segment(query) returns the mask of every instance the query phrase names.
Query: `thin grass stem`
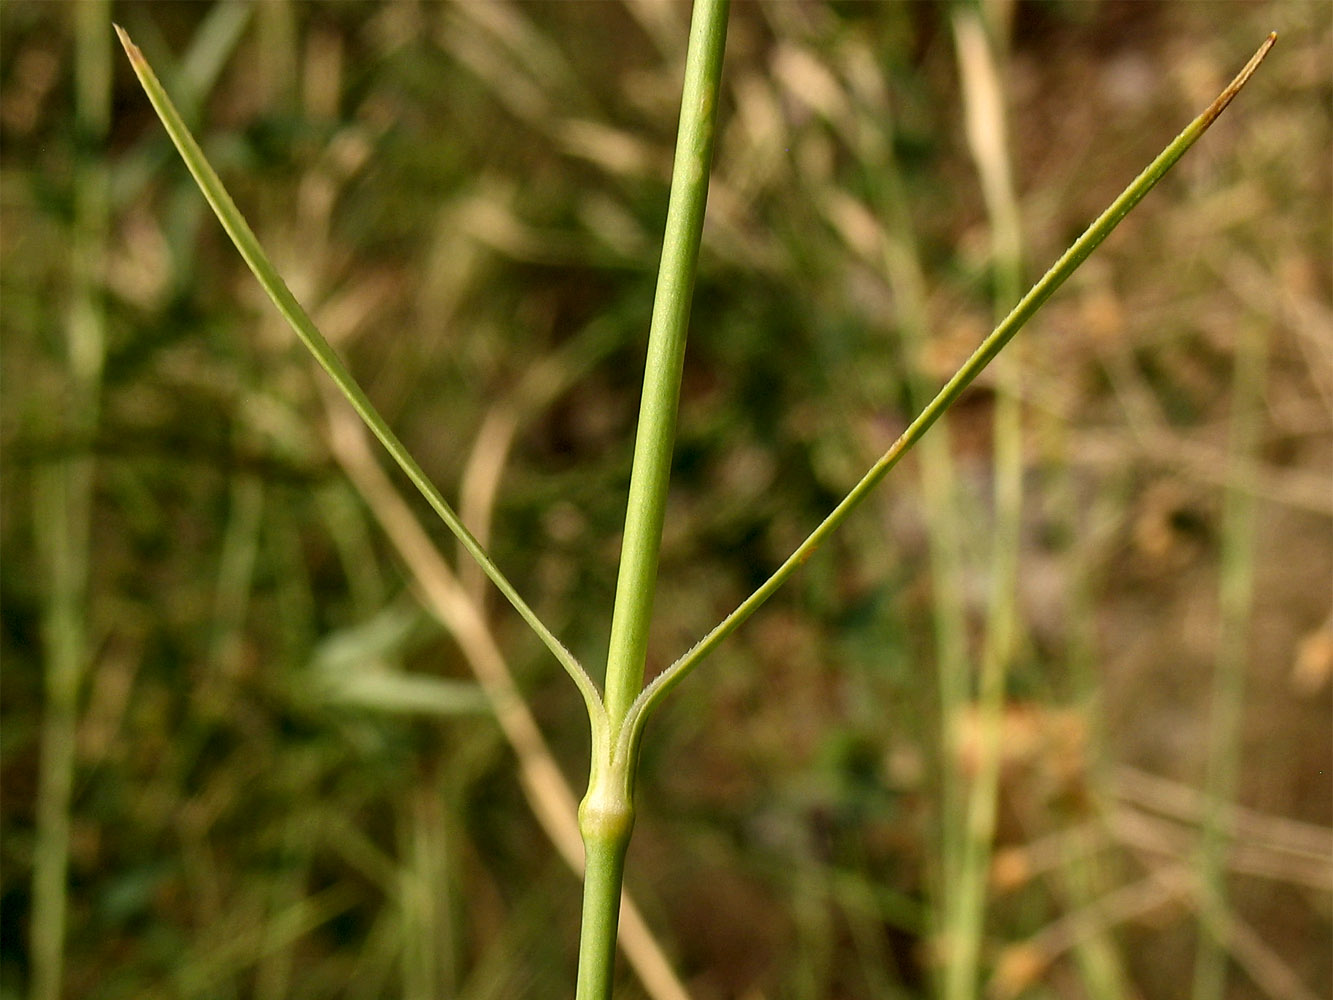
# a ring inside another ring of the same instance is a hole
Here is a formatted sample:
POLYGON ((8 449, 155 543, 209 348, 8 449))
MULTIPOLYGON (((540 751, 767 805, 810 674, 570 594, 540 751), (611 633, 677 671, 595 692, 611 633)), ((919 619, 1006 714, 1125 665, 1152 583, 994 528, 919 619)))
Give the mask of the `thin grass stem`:
POLYGON ((594 726, 592 763, 588 788, 578 812, 586 859, 577 984, 577 1000, 610 1000, 625 856, 633 824, 634 754, 619 754, 621 724, 642 687, 663 525, 690 308, 703 228, 716 124, 730 0, 696 0, 692 14, 672 180, 648 348, 607 663, 604 728, 594 726))
POLYGON ((697 0, 692 19, 671 188, 650 331, 609 647, 605 690, 608 715, 616 729, 642 688, 647 644, 654 595, 691 301, 700 248, 714 140, 729 0, 697 0))
MULTIPOLYGON (((1205 813, 1198 857, 1200 931, 1192 987, 1192 1000, 1220 1000, 1225 990, 1227 949, 1225 929, 1229 917, 1225 879, 1225 862, 1228 845, 1227 820, 1239 770, 1249 633, 1254 589, 1254 524, 1256 501, 1253 493, 1234 483, 1227 489, 1223 518, 1219 611, 1220 615, 1210 728, 1205 813)), ((1252 319, 1243 329, 1234 361, 1230 453, 1236 463, 1254 459, 1262 425, 1262 403, 1268 347, 1268 331, 1252 319)))
MULTIPOLYGON (((996 362, 997 388, 993 418, 994 526, 991 538, 990 591, 976 705, 978 740, 976 764, 958 837, 962 847, 956 868, 946 883, 944 996, 950 1000, 967 1000, 975 994, 981 969, 980 956, 1000 771, 1000 735, 1008 670, 1017 648, 1020 626, 1016 604, 1023 492, 1023 440, 1019 382, 1021 367, 1017 345, 996 362)), ((978 172, 991 229, 995 304, 1000 318, 1020 294, 1022 285, 1021 225, 1009 158, 1004 92, 996 54, 998 25, 985 25, 978 7, 958 9, 952 24, 961 75, 968 144, 978 172)), ((946 731, 962 722, 960 716, 944 717, 946 731)), ((962 765, 958 756, 945 763, 946 768, 962 765)))

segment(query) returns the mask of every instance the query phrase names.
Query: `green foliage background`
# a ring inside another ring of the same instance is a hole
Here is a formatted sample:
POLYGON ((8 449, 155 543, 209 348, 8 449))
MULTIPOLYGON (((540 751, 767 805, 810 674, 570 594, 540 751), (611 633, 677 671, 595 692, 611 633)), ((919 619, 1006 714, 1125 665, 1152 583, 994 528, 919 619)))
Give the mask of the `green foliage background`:
MULTIPOLYGON (((91 142, 72 116, 72 3, 0 6, 0 338, 3 843, 0 847, 0 997, 25 995, 47 575, 35 538, 34 473, 74 455, 95 465, 71 829, 66 989, 68 997, 539 997, 568 993, 577 937, 578 888, 529 813, 495 721, 465 695, 448 715, 390 713, 338 697, 340 679, 371 666, 468 681, 455 644, 419 606, 401 566, 328 451, 318 374, 253 286, 116 52, 111 134, 91 142), (97 287, 108 336, 95 426, 81 424, 63 358, 77 185, 106 182, 111 214, 97 287)), ((1329 995, 1333 533, 1333 291, 1330 287, 1330 18, 1325 3, 1017 3, 1006 81, 1029 272, 1036 275, 1232 74, 1270 29, 1280 44, 1239 102, 1024 334, 1025 443, 1021 656, 1010 673, 999 838, 985 952, 993 990, 1057 929, 1188 867, 1200 825, 1227 486, 1257 497, 1239 783, 1242 837, 1229 865, 1232 915, 1311 996, 1329 995), (1227 452, 1236 343, 1259 329, 1268 351, 1258 452, 1237 462, 1227 452), (1090 844, 1085 895, 1070 889, 1071 856, 1090 844)), ((589 665, 603 658, 685 41, 686 7, 635 3, 115 4, 112 11, 153 61, 274 259, 428 472, 455 496, 488 418, 520 415, 493 508, 492 553, 556 633, 589 665)), ((740 4, 729 35, 724 114, 691 337, 649 672, 668 663, 760 583, 906 424, 914 378, 937 384, 988 330, 994 307, 986 214, 967 152, 947 9, 936 4, 740 4), (892 152, 926 274, 931 340, 922 366, 903 345, 882 254, 905 239, 872 210, 886 164, 865 156, 892 120, 892 152)), ((969 761, 942 759, 936 706, 927 535, 918 468, 907 464, 829 548, 683 688, 648 732, 628 881, 695 998, 925 996, 937 776, 969 761)), ((1199 918, 1186 890, 1105 921, 1118 966, 1143 997, 1172 997, 1189 971, 1199 918)), ((969 621, 981 627, 988 567, 992 388, 980 386, 950 419, 969 621)), ((586 725, 577 692, 510 611, 492 600, 492 627, 574 786, 587 771, 586 725)), ((1058 947, 1026 987, 1030 996, 1089 996, 1082 967, 1058 947)), ((1278 995, 1241 948, 1227 996, 1278 995)))

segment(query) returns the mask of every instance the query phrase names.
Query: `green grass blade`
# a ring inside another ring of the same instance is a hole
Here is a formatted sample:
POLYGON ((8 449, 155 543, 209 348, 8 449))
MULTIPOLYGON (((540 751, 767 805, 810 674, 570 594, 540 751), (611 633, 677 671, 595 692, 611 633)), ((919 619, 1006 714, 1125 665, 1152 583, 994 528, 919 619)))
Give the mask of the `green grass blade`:
POLYGON ((601 700, 592 681, 575 657, 561 644, 518 593, 432 483, 386 423, 283 281, 178 113, 144 56, 118 25, 116 32, 148 97, 190 171, 236 248, 286 321, 406 475, 489 578, 554 655, 579 688, 594 719, 600 715, 601 700))
POLYGON ((912 446, 916 444, 1039 309, 1214 122, 1252 75, 1277 39, 1271 33, 1242 70, 1205 111, 1192 121, 1086 230, 1027 293, 977 349, 906 430, 827 517, 786 560, 771 577, 708 634, 647 686, 631 708, 620 737, 626 752, 634 750, 646 713, 713 649, 770 598, 860 504, 912 446))

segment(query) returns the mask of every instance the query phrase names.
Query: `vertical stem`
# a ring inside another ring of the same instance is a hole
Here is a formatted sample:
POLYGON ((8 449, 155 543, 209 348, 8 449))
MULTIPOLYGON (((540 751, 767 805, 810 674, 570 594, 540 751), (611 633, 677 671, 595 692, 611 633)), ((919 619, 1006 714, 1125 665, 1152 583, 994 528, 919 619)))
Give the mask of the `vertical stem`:
POLYGON ((614 961, 625 857, 633 822, 633 750, 619 738, 626 715, 642 687, 649 625, 654 593, 690 307, 702 233, 714 139, 729 0, 696 0, 692 15, 677 142, 660 269, 651 325, 607 665, 603 724, 594 723, 592 761, 588 791, 579 809, 579 824, 585 848, 584 892, 577 993, 578 1000, 610 1000, 614 979, 614 961))
MULTIPOLYGON (((960 716, 968 699, 969 674, 961 544, 963 524, 956 489, 957 473, 952 455, 947 417, 942 417, 933 432, 921 438, 919 463, 923 516, 926 522, 936 666, 936 692, 943 766, 938 768, 938 864, 933 875, 937 903, 947 899, 956 874, 963 812, 961 783, 954 763, 958 758, 956 734, 948 722, 960 716)), ((856 152, 867 168, 863 181, 871 191, 875 213, 886 221, 887 236, 883 246, 883 269, 896 307, 894 319, 907 365, 907 395, 910 409, 918 413, 930 403, 932 394, 926 355, 929 339, 929 315, 926 277, 898 161, 894 155, 894 123, 884 108, 874 109, 882 133, 876 142, 861 140, 856 152)))
MULTIPOLYGON (((56 1000, 61 995, 66 932, 70 813, 75 765, 79 692, 88 649, 87 598, 93 471, 91 456, 79 454, 37 472, 34 483, 35 530, 40 557, 47 571, 47 600, 43 615, 45 689, 41 729, 32 889, 30 996, 35 1000, 56 1000)), ((89 2, 70 7, 75 23, 74 63, 79 162, 74 175, 74 216, 71 233, 71 296, 66 328, 67 399, 63 408, 64 430, 75 440, 91 440, 97 422, 104 349, 104 319, 98 300, 99 270, 105 244, 109 206, 106 170, 94 157, 107 130, 110 111, 110 74, 109 4, 89 2)))
POLYGON ((652 318, 608 656, 605 701, 613 732, 617 732, 630 706, 642 688, 648 633, 654 594, 689 314, 703 225, 714 136, 729 0, 697 0, 693 11, 676 150, 660 268, 652 318))
POLYGON ((585 838, 586 863, 584 881, 581 937, 576 1000, 608 1000, 612 997, 618 924, 625 858, 629 837, 628 829, 623 837, 585 838))
MULTIPOLYGON (((994 421, 994 523, 990 569, 991 585, 977 701, 978 740, 977 767, 969 791, 951 897, 946 900, 948 961, 945 972, 945 996, 951 1000, 965 1000, 976 993, 986 909, 986 883, 992 849, 999 779, 1000 739, 1006 678, 1018 637, 1016 595, 1022 496, 1022 429, 1018 385, 1020 366, 1018 357, 1008 354, 996 360, 997 388, 994 421)), ((978 9, 970 7, 956 12, 953 24, 963 86, 969 146, 980 177, 992 233, 997 321, 1021 293, 1021 227, 1009 162, 1004 94, 993 40, 978 9)), ((991 25, 997 33, 1005 26, 991 25)))
MULTIPOLYGON (((1221 928, 1226 926, 1225 854, 1228 845, 1226 820, 1239 769, 1247 650, 1254 584, 1254 494, 1233 479, 1226 492, 1220 575, 1220 621, 1210 729, 1206 810, 1198 858, 1200 926, 1192 993, 1194 1000, 1218 1000, 1225 992, 1226 959, 1221 928)), ((1262 422, 1263 390, 1268 348, 1266 329, 1252 320, 1241 335, 1234 362, 1230 452, 1233 471, 1253 459, 1262 422)))

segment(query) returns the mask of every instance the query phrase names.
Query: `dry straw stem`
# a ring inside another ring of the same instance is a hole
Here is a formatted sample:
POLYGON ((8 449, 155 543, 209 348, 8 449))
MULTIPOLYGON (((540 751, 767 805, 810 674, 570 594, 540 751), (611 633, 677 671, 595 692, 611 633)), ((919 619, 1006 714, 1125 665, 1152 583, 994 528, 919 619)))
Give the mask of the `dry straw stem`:
MULTIPOLYGON (((495 501, 515 438, 525 419, 542 412, 557 396, 615 347, 616 341, 613 324, 595 319, 567 343, 532 365, 512 392, 489 409, 477 433, 460 478, 459 493, 459 513, 481 544, 488 545, 495 501)), ((465 550, 459 547, 458 577, 480 608, 486 608, 484 581, 480 568, 464 557, 465 550)))
MULTIPOLYGON (((1117 845, 1137 853, 1150 876, 1094 898, 1002 953, 988 986, 988 994, 998 997, 1016 996, 1032 981, 1023 974, 1045 970, 1065 953, 1121 925, 1146 917, 1170 904, 1187 903, 1197 894, 1190 866, 1207 806, 1204 794, 1195 789, 1123 767, 1117 770, 1112 783, 1118 802, 1109 815, 1109 837, 1100 824, 1084 824, 998 855, 993 872, 996 891, 1008 890, 1055 870, 1072 856, 1089 857, 1117 845)), ((1233 807, 1227 814, 1227 833, 1237 841, 1225 859, 1229 870, 1287 883, 1318 892, 1333 890, 1333 843, 1324 828, 1233 807)), ((1224 911, 1211 928, 1225 949, 1269 997, 1309 999, 1314 994, 1249 925, 1224 911)))
POLYGON ((999 956, 994 970, 986 986, 985 995, 996 1000, 1012 1000, 1034 986, 1050 966, 1065 953, 1104 934, 1117 926, 1146 916, 1186 896, 1188 883, 1186 873, 1178 867, 1170 867, 1153 873, 1138 882, 1120 887, 1083 909, 1062 916, 1025 941, 1008 947, 999 956))
MULTIPOLYGON (((1194 877, 1185 863, 1168 863, 1154 867, 1146 878, 1116 889, 1079 910, 1060 917, 1023 942, 1007 947, 1000 955, 984 992, 992 1000, 1012 1000, 1032 988, 1059 957, 1092 937, 1189 900, 1193 894, 1194 877)), ((1267 945, 1252 927, 1230 914, 1223 913, 1214 931, 1230 955, 1267 997, 1277 1000, 1315 1000, 1316 995, 1303 984, 1293 970, 1267 945)))
MULTIPOLYGON (((1090 821, 1055 832, 1023 845, 1006 848, 996 854, 990 874, 994 892, 1009 892, 1053 872, 1072 859, 1090 858, 1117 845, 1154 858, 1166 858, 1184 862, 1197 850, 1198 828, 1202 825, 1205 806, 1203 793, 1193 788, 1121 767, 1111 776, 1110 789, 1116 800, 1105 821, 1090 821), (1162 785, 1170 801, 1146 800, 1130 791, 1129 783, 1162 785)), ((1333 837, 1327 829, 1283 818, 1264 815, 1232 805, 1224 813, 1223 826, 1230 843, 1225 862, 1230 871, 1280 882, 1326 894, 1333 891, 1333 837)))
MULTIPOLYGON (((1250 810, 1231 803, 1218 819, 1231 845, 1227 854, 1227 867, 1236 872, 1304 886, 1324 893, 1333 893, 1333 834, 1326 828, 1250 810)), ((1119 842, 1150 854, 1185 859, 1197 845, 1197 829, 1204 824, 1208 809, 1208 798, 1202 791, 1127 767, 1119 767, 1114 773, 1111 786, 1118 803, 1111 816, 1111 830, 1119 842)))

